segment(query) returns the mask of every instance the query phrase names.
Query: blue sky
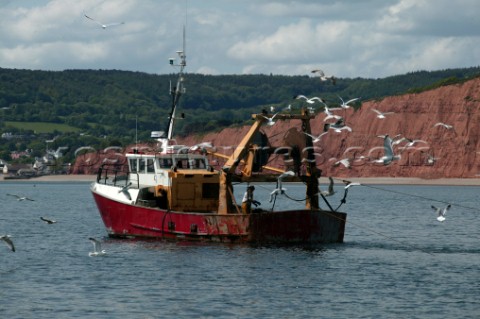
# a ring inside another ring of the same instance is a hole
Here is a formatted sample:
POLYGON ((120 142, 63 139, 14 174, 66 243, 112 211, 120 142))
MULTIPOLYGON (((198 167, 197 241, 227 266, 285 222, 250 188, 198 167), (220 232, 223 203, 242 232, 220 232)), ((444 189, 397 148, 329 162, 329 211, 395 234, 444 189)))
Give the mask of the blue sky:
POLYGON ((415 71, 478 66, 480 54, 480 3, 476 0, 351 0, 299 0, 295 1, 237 0, 0 0, 0 67, 7 68, 53 70, 76 69, 117 69, 162 74, 175 72, 167 61, 182 47, 182 28, 186 21, 187 45, 187 72, 210 74, 264 74, 305 75, 318 68, 338 77, 357 77, 378 78, 415 71), (126 24, 103 29, 96 23, 84 17, 84 13, 103 23, 122 22, 126 24))

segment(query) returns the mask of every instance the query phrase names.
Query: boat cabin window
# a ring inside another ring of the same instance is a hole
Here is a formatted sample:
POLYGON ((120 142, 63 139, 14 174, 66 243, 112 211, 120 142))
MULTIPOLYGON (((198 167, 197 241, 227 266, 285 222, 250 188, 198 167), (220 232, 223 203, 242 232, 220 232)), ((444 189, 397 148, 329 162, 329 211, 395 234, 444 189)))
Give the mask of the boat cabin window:
POLYGON ((137 172, 137 160, 136 158, 134 159, 129 159, 130 172, 135 173, 137 172))
POLYGON ((154 162, 154 160, 152 159, 147 159, 147 173, 155 173, 154 162))
POLYGON ((162 168, 171 168, 173 163, 171 158, 160 158, 158 159, 159 167, 162 168))
POLYGON ((139 163, 138 170, 139 173, 145 173, 145 159, 139 159, 139 163))
POLYGON ((190 168, 197 169, 205 169, 206 167, 204 159, 196 158, 190 160, 190 168))

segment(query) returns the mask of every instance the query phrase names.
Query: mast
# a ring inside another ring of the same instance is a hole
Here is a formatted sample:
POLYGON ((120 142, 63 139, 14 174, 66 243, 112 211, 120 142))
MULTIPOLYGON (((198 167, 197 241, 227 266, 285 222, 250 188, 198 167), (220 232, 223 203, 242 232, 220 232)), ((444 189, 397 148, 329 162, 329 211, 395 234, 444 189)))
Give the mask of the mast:
POLYGON ((166 134, 166 138, 170 140, 173 136, 173 130, 175 121, 175 117, 176 109, 178 105, 181 95, 185 93, 185 89, 183 85, 184 80, 183 75, 184 69, 186 66, 186 56, 185 52, 186 48, 185 31, 185 24, 183 30, 183 48, 181 51, 177 51, 180 61, 177 65, 174 58, 170 58, 170 64, 175 67, 179 67, 179 72, 176 85, 174 88, 170 87, 170 93, 172 96, 172 107, 169 118, 168 126, 166 134))

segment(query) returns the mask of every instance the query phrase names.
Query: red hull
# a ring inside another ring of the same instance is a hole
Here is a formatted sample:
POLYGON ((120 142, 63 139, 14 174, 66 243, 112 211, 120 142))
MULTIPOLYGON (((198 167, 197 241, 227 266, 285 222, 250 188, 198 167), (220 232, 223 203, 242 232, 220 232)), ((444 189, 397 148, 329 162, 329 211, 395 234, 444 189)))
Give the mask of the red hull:
POLYGON ((342 213, 319 210, 299 210, 253 213, 248 215, 242 214, 229 214, 177 212, 135 205, 130 205, 112 200, 93 192, 94 197, 109 236, 118 237, 143 237, 148 238, 194 240, 249 243, 326 243, 343 242, 346 218, 346 214, 342 213))

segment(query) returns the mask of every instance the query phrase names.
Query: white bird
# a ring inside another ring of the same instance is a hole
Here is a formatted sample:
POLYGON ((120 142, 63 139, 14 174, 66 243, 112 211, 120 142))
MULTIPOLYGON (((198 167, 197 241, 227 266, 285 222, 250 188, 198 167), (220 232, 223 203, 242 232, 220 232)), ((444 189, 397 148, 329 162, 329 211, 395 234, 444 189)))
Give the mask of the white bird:
POLYGON ((84 15, 85 17, 93 21, 99 25, 104 29, 106 29, 108 27, 119 25, 121 25, 125 23, 123 22, 118 22, 106 24, 104 24, 90 17, 85 14, 84 15))
POLYGON ((292 107, 290 103, 288 106, 283 109, 283 111, 290 112, 292 111, 292 107))
POLYGON ((327 191, 321 191, 318 193, 316 194, 320 194, 324 196, 331 196, 335 194, 334 186, 334 182, 332 177, 329 177, 330 182, 327 191))
POLYGON ((400 155, 395 155, 393 150, 392 141, 388 134, 384 136, 378 136, 384 138, 384 156, 377 160, 373 161, 375 163, 382 163, 385 165, 391 164, 390 163, 395 160, 399 160, 401 158, 400 155))
POLYGON ((106 251, 101 249, 101 242, 97 240, 94 238, 90 237, 89 240, 92 241, 94 247, 94 251, 89 253, 89 255, 90 257, 95 256, 101 256, 106 254, 106 251))
POLYGON ((40 217, 40 219, 48 224, 53 224, 57 222, 54 220, 49 219, 42 217, 40 217))
POLYGON ((341 164, 346 168, 350 169, 351 167, 350 159, 349 158, 345 158, 343 159, 342 159, 334 163, 333 166, 335 166, 335 167, 340 165, 341 164))
POLYGON ((198 150, 205 151, 206 151, 206 148, 213 148, 213 146, 211 142, 204 142, 197 144, 189 148, 190 151, 194 152, 198 150))
POLYGON ((323 99, 322 99, 319 97, 315 97, 309 98, 303 95, 297 95, 293 98, 298 99, 304 99, 307 103, 312 104, 316 103, 314 102, 316 101, 320 101, 318 102, 324 103, 323 99))
POLYGON ((357 100, 359 100, 359 98, 357 98, 351 99, 346 102, 339 96, 337 95, 341 101, 342 102, 340 106, 342 107, 340 108, 346 109, 350 108, 350 105, 349 104, 357 100))
POLYGON ((351 132, 352 132, 352 129, 344 124, 344 120, 345 119, 341 118, 334 123, 326 123, 324 126, 324 132, 327 131, 329 130, 327 129, 334 129, 335 131, 335 132, 339 133, 343 130, 347 130, 351 132))
POLYGON ((272 202, 274 197, 275 196, 279 194, 284 194, 287 189, 282 187, 282 182, 285 177, 289 176, 293 176, 296 174, 292 171, 287 171, 278 176, 277 181, 277 188, 270 193, 270 198, 269 202, 272 202))
POLYGON ((314 69, 316 70, 312 70, 311 73, 315 73, 319 75, 321 81, 326 81, 331 80, 333 85, 337 84, 336 83, 336 79, 333 75, 331 76, 326 76, 323 70, 319 69, 314 69))
POLYGON ((342 181, 346 184, 345 188, 346 190, 353 186, 360 186, 363 184, 356 182, 352 182, 345 180, 342 181))
POLYGON ((427 144, 429 143, 423 140, 414 140, 407 138, 404 139, 409 142, 404 146, 404 148, 413 147, 414 145, 420 143, 427 144))
POLYGON ((129 188, 132 184, 131 182, 129 183, 125 186, 121 188, 118 192, 118 193, 122 193, 126 196, 128 200, 131 200, 132 199, 130 194, 128 190, 129 188))
POLYGON ((446 219, 445 216, 447 212, 451 207, 451 204, 449 204, 443 208, 438 208, 432 205, 431 208, 436 211, 437 215, 437 220, 441 222, 442 222, 446 219))
POLYGON ((270 106, 270 112, 273 113, 275 112, 275 107, 274 106, 270 106))
POLYGON ((435 124, 434 127, 441 126, 447 129, 451 129, 454 127, 451 125, 440 122, 439 122, 435 124))
POLYGON ((18 201, 22 201, 26 200, 30 201, 34 201, 34 200, 24 196, 20 196, 15 194, 6 194, 9 196, 16 197, 18 201))
POLYGON ((316 136, 309 134, 305 132, 303 133, 306 135, 312 138, 312 143, 316 143, 320 141, 322 136, 328 133, 328 131, 326 132, 322 132, 320 135, 316 136))
POLYGON ((10 238, 10 235, 2 235, 1 237, 0 235, 0 239, 4 241, 9 247, 12 252, 15 252, 15 248, 13 242, 10 238))
POLYGON ((341 119, 342 117, 338 115, 332 113, 330 108, 324 103, 324 112, 327 116, 325 117, 323 121, 330 120, 328 119, 335 118, 337 120, 341 119))
POLYGON ((276 113, 270 118, 266 116, 262 115, 261 116, 265 118, 266 120, 267 118, 268 123, 267 121, 267 125, 272 126, 276 123, 273 120, 276 116, 278 113, 278 112, 276 113))
POLYGON ((377 118, 381 119, 385 119, 386 117, 386 115, 390 114, 394 114, 394 112, 382 112, 376 109, 372 109, 376 114, 377 112, 377 118))

